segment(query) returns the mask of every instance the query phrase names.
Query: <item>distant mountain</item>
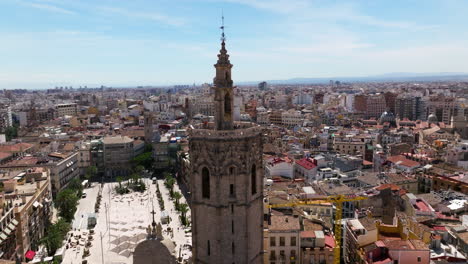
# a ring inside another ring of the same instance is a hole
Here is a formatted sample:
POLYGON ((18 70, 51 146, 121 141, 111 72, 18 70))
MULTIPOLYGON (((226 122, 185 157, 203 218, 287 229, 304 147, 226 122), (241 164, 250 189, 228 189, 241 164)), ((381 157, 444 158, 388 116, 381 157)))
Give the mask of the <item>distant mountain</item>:
MULTIPOLYGON (((400 73, 390 73, 379 75, 368 76, 360 77, 340 77, 318 78, 294 78, 283 80, 266 80, 267 83, 272 84, 312 84, 329 83, 330 80, 345 82, 388 82, 417 81, 422 82, 445 81, 468 81, 468 73, 455 72, 431 73, 408 73, 402 72, 400 73)), ((261 81, 251 81, 249 82, 237 82, 237 84, 242 84, 249 85, 256 84, 261 81)))

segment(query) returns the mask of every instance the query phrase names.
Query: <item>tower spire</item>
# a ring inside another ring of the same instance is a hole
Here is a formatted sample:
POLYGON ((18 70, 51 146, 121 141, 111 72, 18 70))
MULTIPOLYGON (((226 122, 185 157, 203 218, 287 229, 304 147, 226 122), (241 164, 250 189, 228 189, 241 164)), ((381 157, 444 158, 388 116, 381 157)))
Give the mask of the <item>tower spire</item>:
POLYGON ((224 22, 224 18, 223 9, 222 12, 222 23, 220 28, 222 32, 221 36, 221 40, 223 44, 225 41, 225 35, 224 28, 225 30, 224 22))

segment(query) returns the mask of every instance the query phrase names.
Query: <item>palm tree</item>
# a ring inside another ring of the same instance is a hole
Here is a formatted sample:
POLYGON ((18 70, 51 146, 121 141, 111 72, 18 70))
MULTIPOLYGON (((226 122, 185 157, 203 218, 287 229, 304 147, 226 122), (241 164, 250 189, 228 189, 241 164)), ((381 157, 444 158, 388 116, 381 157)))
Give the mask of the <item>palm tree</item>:
POLYGON ((137 165, 139 166, 136 166, 134 170, 136 174, 137 174, 141 176, 142 172, 144 171, 145 167, 141 165, 137 165))
POLYGON ((140 176, 138 173, 134 173, 129 177, 131 178, 133 183, 135 184, 139 182, 140 176))
POLYGON ((175 200, 175 204, 176 210, 178 209, 179 205, 179 201, 182 197, 182 194, 179 192, 175 192, 173 193, 173 197, 175 200))
POLYGON ((123 178, 120 176, 119 175, 116 179, 119 185, 120 190, 122 187, 121 182, 122 184, 123 178))
POLYGON ((188 205, 184 203, 185 204, 180 204, 179 209, 180 213, 181 211, 182 217, 181 215, 182 221, 182 223, 185 225, 187 225, 186 213, 187 213, 189 209, 188 205))
POLYGON ((173 190, 175 182, 175 180, 171 175, 170 177, 166 179, 166 185, 168 188, 170 192, 170 196, 173 197, 173 190))

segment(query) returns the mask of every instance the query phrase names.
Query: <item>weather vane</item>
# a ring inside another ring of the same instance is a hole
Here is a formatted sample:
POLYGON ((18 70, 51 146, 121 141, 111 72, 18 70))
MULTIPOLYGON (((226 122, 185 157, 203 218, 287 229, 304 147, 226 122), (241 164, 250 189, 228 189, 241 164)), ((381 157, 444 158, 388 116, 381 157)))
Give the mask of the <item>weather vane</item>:
POLYGON ((222 10, 222 24, 220 28, 222 30, 221 41, 223 42, 225 41, 225 37, 224 28, 225 30, 224 21, 224 15, 222 10))

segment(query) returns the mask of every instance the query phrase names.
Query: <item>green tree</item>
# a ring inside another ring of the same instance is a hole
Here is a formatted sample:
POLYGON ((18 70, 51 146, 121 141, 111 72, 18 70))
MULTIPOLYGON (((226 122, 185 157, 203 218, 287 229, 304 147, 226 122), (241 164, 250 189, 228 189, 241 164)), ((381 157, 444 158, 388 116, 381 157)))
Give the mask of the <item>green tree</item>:
POLYGON ((132 162, 133 167, 142 166, 147 169, 151 169, 154 159, 153 160, 152 152, 146 152, 139 155, 132 159, 131 164, 132 162))
POLYGON ((71 222, 72 221, 74 217, 74 213, 76 212, 78 200, 79 200, 78 195, 77 197, 76 192, 70 189, 66 189, 62 191, 57 195, 56 204, 59 210, 59 215, 64 218, 67 222, 71 222))
POLYGON ((188 222, 186 217, 186 213, 187 213, 189 209, 188 205, 184 203, 185 204, 181 204, 180 203, 179 210, 181 213, 182 223, 185 225, 187 225, 188 222))
POLYGON ((144 152, 152 152, 153 148, 152 144, 145 144, 144 148, 144 152))
POLYGON ((57 223, 50 225, 47 229, 45 233, 45 235, 40 241, 41 245, 42 243, 46 248, 49 255, 50 255, 54 254, 56 250, 62 246, 62 242, 65 236, 70 229, 70 223, 66 222, 63 218, 60 218, 57 222, 57 223))
POLYGON ((124 179, 120 176, 119 175, 116 179, 119 185, 120 190, 122 188, 122 184, 121 184, 123 180, 124 179))
POLYGON ((80 196, 81 193, 83 189, 83 186, 79 178, 75 178, 70 181, 70 182, 67 189, 69 189, 75 192, 80 196))
POLYGON ((170 196, 173 197, 173 190, 175 182, 176 182, 174 178, 169 174, 169 175, 170 176, 166 177, 165 184, 167 188, 168 188, 170 192, 170 196))
POLYGON ((4 131, 6 139, 6 141, 10 141, 18 136, 18 127, 17 125, 13 125, 15 126, 7 127, 4 131))
POLYGON ((140 176, 138 173, 134 173, 130 175, 130 179, 132 180, 133 184, 138 184, 141 177, 140 176))
POLYGON ((145 170, 145 167, 141 165, 137 165, 139 166, 136 166, 134 170, 136 174, 138 174, 140 176, 142 175, 144 170, 145 170))
POLYGON ((95 166, 91 166, 87 168, 86 171, 85 175, 85 179, 89 180, 93 178, 97 175, 97 167, 95 166))
POLYGON ((179 192, 175 192, 173 193, 173 197, 175 200, 175 206, 178 211, 179 205, 179 201, 182 197, 182 194, 179 192))

